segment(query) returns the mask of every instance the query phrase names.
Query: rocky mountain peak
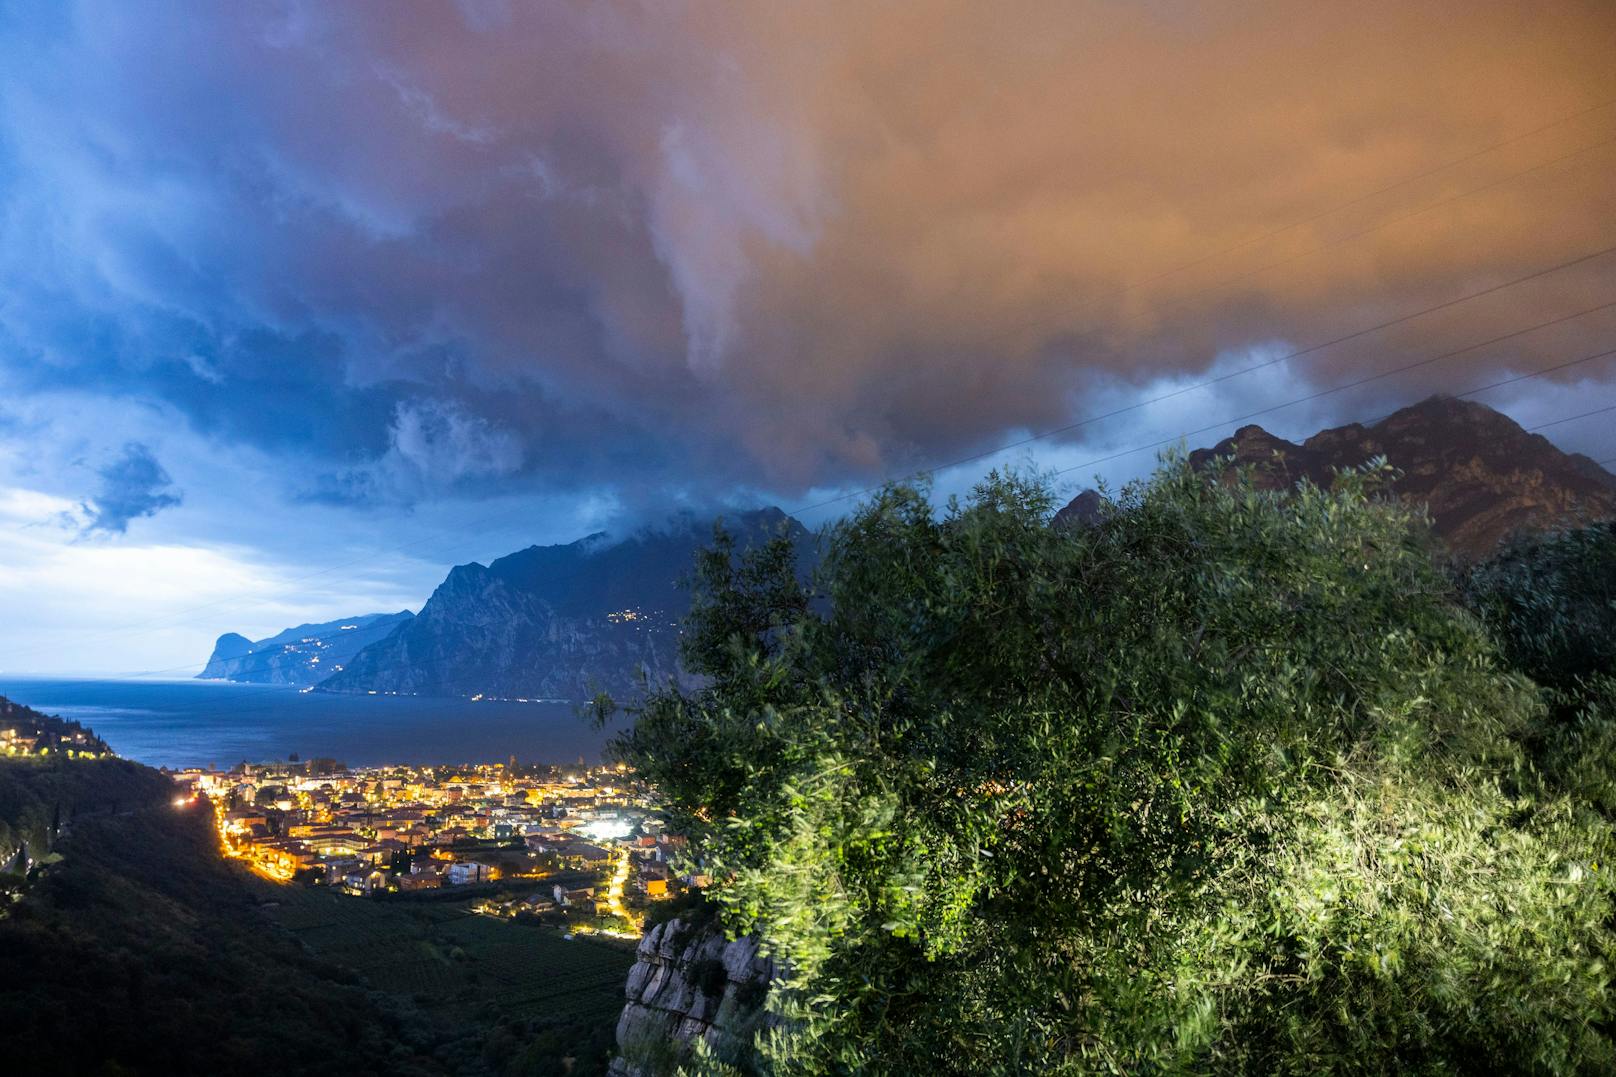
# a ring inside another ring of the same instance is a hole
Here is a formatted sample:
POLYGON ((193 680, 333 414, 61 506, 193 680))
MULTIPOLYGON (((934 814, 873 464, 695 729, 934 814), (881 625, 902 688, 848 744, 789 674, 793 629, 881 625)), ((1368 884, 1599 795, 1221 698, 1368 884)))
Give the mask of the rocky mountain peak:
MULTIPOLYGON (((654 684, 679 678, 679 624, 691 602, 684 581, 694 567, 696 551, 712 542, 713 520, 682 513, 661 524, 643 527, 618 540, 599 533, 568 544, 529 547, 483 565, 473 563, 454 567, 412 623, 365 649, 319 686, 331 691, 384 691, 410 694, 587 700, 603 689, 625 699, 639 693, 641 674, 654 684)), ((787 529, 808 556, 807 530, 776 508, 723 515, 722 523, 743 549, 787 529)))
POLYGON ((244 657, 252 652, 253 646, 252 642, 243 635, 233 632, 228 632, 219 636, 216 641, 213 653, 213 658, 223 660, 236 659, 244 657))
MULTIPOLYGON (((1286 490, 1305 478, 1327 488, 1337 472, 1383 455, 1400 474, 1391 489, 1401 498, 1427 506, 1437 535, 1463 560, 1484 559, 1513 532, 1549 529, 1616 514, 1616 478, 1587 457, 1563 452, 1544 437, 1526 431, 1507 416, 1482 404, 1436 395, 1370 424, 1354 423, 1320 431, 1299 444, 1274 435, 1258 425, 1247 425, 1210 448, 1191 453, 1190 464, 1206 468, 1217 458, 1231 458, 1236 466, 1250 466, 1259 485, 1286 490)), ((1057 515, 1057 520, 1073 518, 1087 492, 1057 515)))
POLYGON ((367 646, 386 637, 414 617, 408 609, 392 614, 368 614, 329 622, 301 624, 255 642, 234 631, 219 636, 211 657, 199 677, 244 682, 310 686, 331 675, 367 646))
POLYGON ((1055 528, 1059 529, 1088 526, 1097 520, 1103 508, 1103 499, 1097 490, 1086 489, 1055 514, 1052 523, 1055 528))

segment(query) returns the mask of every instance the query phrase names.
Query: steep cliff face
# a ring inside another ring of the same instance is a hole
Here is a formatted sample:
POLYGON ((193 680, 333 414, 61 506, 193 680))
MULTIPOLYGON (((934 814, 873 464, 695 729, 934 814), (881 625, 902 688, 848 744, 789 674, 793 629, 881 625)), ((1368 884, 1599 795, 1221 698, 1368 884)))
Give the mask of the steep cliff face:
POLYGON ((772 961, 759 955, 755 939, 727 940, 716 926, 695 927, 677 918, 651 929, 640 941, 636 965, 631 969, 626 989, 627 1003, 617 1025, 618 1056, 609 1070, 613 1077, 657 1077, 674 1072, 700 1039, 722 1060, 736 1062, 746 1056, 754 1035, 774 1020, 763 1008, 774 969, 772 961))
MULTIPOLYGON (((320 687, 335 691, 388 691, 426 695, 586 700, 602 689, 622 698, 634 694, 641 671, 654 683, 681 677, 678 661, 679 624, 689 607, 689 596, 679 583, 693 568, 695 552, 712 541, 711 523, 687 517, 666 528, 644 531, 615 544, 599 534, 567 545, 529 548, 486 565, 470 564, 455 567, 411 624, 360 653, 320 687)), ((742 548, 784 530, 807 548, 807 530, 777 510, 762 510, 725 521, 742 548)))
POLYGON ((677 673, 677 612, 635 605, 621 610, 602 609, 593 615, 569 616, 544 596, 509 577, 498 561, 493 568, 475 564, 454 567, 410 628, 364 651, 321 687, 333 691, 392 691, 425 695, 586 700, 595 690, 625 691, 640 670, 655 682, 677 673))
POLYGON ((1528 433, 1508 417, 1483 405, 1435 396, 1370 426, 1355 424, 1325 430, 1296 445, 1253 425, 1242 428, 1210 449, 1191 453, 1191 463, 1203 467, 1215 456, 1232 455, 1237 463, 1252 465, 1262 486, 1286 489, 1305 477, 1327 487, 1336 469, 1357 466, 1382 455, 1403 474, 1393 488, 1398 497, 1428 506, 1436 533, 1461 560, 1479 560, 1494 552, 1500 541, 1517 531, 1543 530, 1616 514, 1616 478, 1585 456, 1564 453, 1542 436, 1528 433))
POLYGON ((233 631, 219 637, 210 659, 198 679, 220 679, 240 682, 305 686, 316 684, 340 669, 364 648, 388 636, 414 616, 407 610, 392 614, 370 614, 337 621, 299 625, 262 640, 251 641, 233 631))

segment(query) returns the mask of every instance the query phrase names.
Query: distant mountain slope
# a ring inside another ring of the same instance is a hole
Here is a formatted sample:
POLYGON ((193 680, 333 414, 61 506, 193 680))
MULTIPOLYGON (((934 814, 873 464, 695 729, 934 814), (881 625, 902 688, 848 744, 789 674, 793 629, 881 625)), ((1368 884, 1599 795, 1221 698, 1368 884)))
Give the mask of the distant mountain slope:
MULTIPOLYGON (((678 676, 679 623, 689 607, 689 597, 679 583, 692 569, 695 552, 712 542, 712 524, 687 515, 662 528, 643 530, 616 544, 598 534, 569 544, 525 549, 485 565, 455 566, 412 622, 361 652, 320 685, 323 690, 395 692, 426 695, 585 700, 601 689, 620 695, 633 693, 641 669, 655 682, 678 676)), ((744 548, 784 529, 807 551, 808 531, 776 508, 726 517, 726 526, 744 548)))
POLYGON ((1463 560, 1485 559, 1512 532, 1541 530, 1616 514, 1616 478, 1584 455, 1564 453, 1544 437, 1528 433, 1508 417, 1484 405, 1437 396, 1401 410, 1374 425, 1353 424, 1321 431, 1299 445, 1272 435, 1258 426, 1246 426, 1211 448, 1192 452, 1190 462, 1203 467, 1215 456, 1232 455, 1237 463, 1253 465, 1261 484, 1286 489, 1304 477, 1328 486, 1335 469, 1359 465, 1380 454, 1404 474, 1393 489, 1402 499, 1428 505, 1437 535, 1463 560))
POLYGON ((199 679, 220 679, 242 682, 310 686, 339 671, 362 649, 382 639, 413 618, 413 614, 407 610, 392 614, 373 614, 331 622, 300 625, 254 643, 234 632, 220 636, 206 668, 198 675, 199 679))

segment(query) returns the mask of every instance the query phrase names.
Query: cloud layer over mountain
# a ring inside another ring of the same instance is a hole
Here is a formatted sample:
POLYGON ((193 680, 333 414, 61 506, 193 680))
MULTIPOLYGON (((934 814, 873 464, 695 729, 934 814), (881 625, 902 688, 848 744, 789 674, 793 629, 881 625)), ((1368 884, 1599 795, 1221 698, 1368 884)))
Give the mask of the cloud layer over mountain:
MULTIPOLYGON (((156 400, 207 436, 300 460, 294 486, 322 500, 412 500, 519 480, 558 487, 802 488, 868 479, 1068 420, 1099 394, 1206 371, 1223 355, 1286 340, 1301 345, 1616 242, 1589 222, 1613 221, 1616 108, 1594 111, 1316 220, 1321 211, 1616 96, 1616 13, 1605 3, 1469 4, 1265 5, 1142 4, 956 5, 537 5, 467 3, 78 4, 11 10, 0 57, 0 358, 13 391, 72 388, 156 400)), ((1319 378, 1515 328, 1607 297, 1615 262, 1606 258, 1312 361, 1319 378)), ((1593 317, 1466 362, 1519 369, 1616 325, 1593 317)))

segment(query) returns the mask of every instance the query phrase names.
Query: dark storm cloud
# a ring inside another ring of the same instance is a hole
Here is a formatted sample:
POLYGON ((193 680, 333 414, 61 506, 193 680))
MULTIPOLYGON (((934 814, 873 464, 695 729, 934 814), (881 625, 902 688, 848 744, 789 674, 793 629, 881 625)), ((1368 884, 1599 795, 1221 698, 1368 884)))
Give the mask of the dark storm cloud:
MULTIPOLYGON (((0 14, 0 358, 21 386, 86 388, 160 399, 204 432, 287 456, 304 496, 371 503, 528 482, 554 487, 799 489, 928 462, 1084 413, 1091 397, 1208 370, 1223 354, 1280 340, 1304 345, 1612 242, 1615 109, 1593 113, 1326 217, 1321 211, 1615 95, 1616 17, 1607 3, 1147 5, 566 5, 379 3, 253 5, 85 3, 0 14), (1197 261, 1298 220, 1306 223, 1223 256, 1197 261), (1357 240, 1348 236, 1402 214, 1408 219, 1357 240)), ((1324 383, 1609 298, 1612 259, 1319 356, 1303 373, 1324 383)), ((1388 399, 1561 358, 1612 320, 1584 322, 1385 386, 1388 399)))
POLYGON ((124 534, 133 520, 150 516, 181 503, 183 495, 172 486, 172 480, 147 445, 129 442, 119 457, 98 470, 100 482, 96 492, 81 506, 87 518, 82 530, 87 534, 97 531, 124 534))

